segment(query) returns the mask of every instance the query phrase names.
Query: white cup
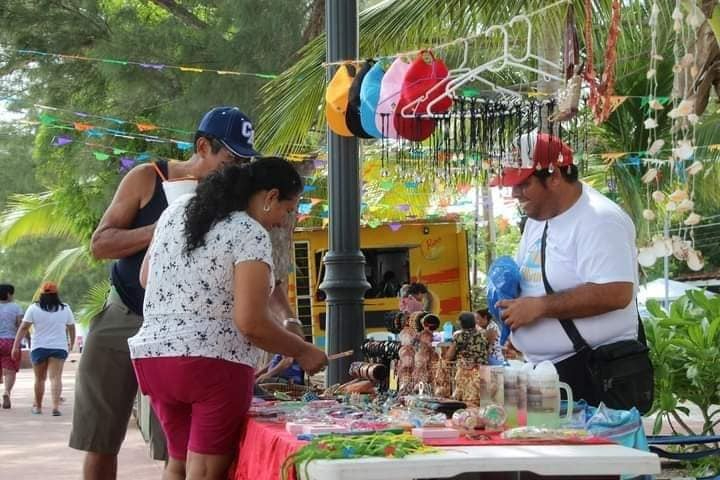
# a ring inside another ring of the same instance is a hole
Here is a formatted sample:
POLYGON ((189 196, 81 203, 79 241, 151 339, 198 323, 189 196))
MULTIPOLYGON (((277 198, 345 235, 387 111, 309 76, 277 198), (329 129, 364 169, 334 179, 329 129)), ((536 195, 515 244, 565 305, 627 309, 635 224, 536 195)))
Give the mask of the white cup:
POLYGON ((170 204, 182 196, 189 193, 194 193, 198 183, 198 181, 194 179, 180 179, 178 180, 161 182, 168 204, 170 204))

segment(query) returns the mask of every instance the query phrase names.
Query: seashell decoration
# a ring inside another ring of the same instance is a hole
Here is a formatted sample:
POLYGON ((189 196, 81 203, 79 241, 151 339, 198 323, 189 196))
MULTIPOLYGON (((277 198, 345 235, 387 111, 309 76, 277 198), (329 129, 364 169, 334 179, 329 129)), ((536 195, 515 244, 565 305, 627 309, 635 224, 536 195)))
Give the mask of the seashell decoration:
POLYGON ((656 99, 652 99, 649 103, 649 108, 653 110, 659 111, 660 110, 664 110, 664 107, 661 102, 656 99))
POLYGON ((653 181, 657 178, 658 171, 654 168, 651 168, 647 170, 647 171, 641 178, 642 182, 648 184, 653 181))
POLYGON ((652 193, 652 198, 656 203, 660 203, 664 201, 665 201, 666 197, 664 193, 661 191, 657 190, 652 193))
POLYGON ((665 208, 667 212, 672 212, 676 211, 677 207, 677 205, 675 202, 671 201, 670 201, 666 204, 665 208))
POLYGON ((687 167, 686 171, 690 176, 695 175, 701 171, 703 169, 703 165, 701 161, 697 160, 696 160, 688 167, 687 167))
POLYGON ((653 237, 653 242, 650 248, 651 248, 657 258, 666 257, 672 254, 673 250, 672 243, 671 239, 660 236, 653 237))
POLYGON ((642 266, 647 268, 653 266, 657 260, 657 257, 654 252, 652 248, 643 247, 645 248, 639 249, 638 258, 638 263, 642 266))
POLYGON ((647 152, 648 156, 654 156, 661 151, 666 142, 662 139, 656 139, 651 145, 648 149, 647 152))
POLYGON ((673 149, 674 156, 681 160, 688 160, 693 156, 694 152, 694 148, 690 140, 682 140, 678 142, 678 147, 673 149))
POLYGON ((686 191, 682 189, 678 189, 673 192, 673 193, 669 195, 669 199, 674 202, 676 203, 680 203, 684 200, 688 199, 688 195, 686 191))
POLYGON ((657 127, 658 125, 657 121, 653 118, 648 118, 644 121, 644 125, 645 129, 653 129, 657 127))
POLYGON ((679 213, 683 213, 688 212, 693 210, 694 206, 694 202, 691 200, 686 198, 679 203, 676 211, 679 213))
POLYGON ((689 250, 691 249, 691 245, 690 241, 684 240, 677 236, 673 236, 672 241, 673 256, 678 260, 683 261, 687 260, 689 250))
POLYGON ((698 271, 702 269, 704 265, 704 260, 701 252, 693 249, 689 249, 686 262, 689 268, 694 271, 698 271))
POLYGON ((694 212, 692 212, 685 220, 683 223, 687 226, 692 226, 696 225, 701 221, 702 217, 698 214, 694 212))
POLYGON ((656 219, 656 215, 654 211, 650 209, 645 209, 642 214, 645 219, 649 221, 652 221, 656 219))

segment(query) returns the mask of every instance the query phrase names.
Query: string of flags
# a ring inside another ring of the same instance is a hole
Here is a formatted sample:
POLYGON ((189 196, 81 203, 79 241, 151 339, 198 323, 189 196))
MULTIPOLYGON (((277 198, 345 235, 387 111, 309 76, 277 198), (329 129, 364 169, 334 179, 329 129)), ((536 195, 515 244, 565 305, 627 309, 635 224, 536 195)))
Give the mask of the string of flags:
POLYGON ((60 59, 100 63, 124 66, 135 66, 147 70, 157 72, 167 70, 173 70, 185 73, 211 73, 224 76, 248 76, 268 80, 272 80, 278 76, 274 74, 236 71, 230 70, 221 70, 205 68, 201 68, 194 66, 165 64, 146 61, 134 61, 122 59, 104 58, 88 57, 80 55, 54 53, 36 50, 26 49, 19 49, 5 48, 6 51, 11 51, 22 54, 60 59))

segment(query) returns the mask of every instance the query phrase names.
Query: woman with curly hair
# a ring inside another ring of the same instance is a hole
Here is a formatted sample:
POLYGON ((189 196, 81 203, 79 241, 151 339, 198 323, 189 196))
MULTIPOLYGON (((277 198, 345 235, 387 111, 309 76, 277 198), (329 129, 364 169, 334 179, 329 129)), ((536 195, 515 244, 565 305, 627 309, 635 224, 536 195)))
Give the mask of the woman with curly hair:
POLYGON ((170 458, 163 479, 201 478, 206 479, 224 479, 238 444, 242 421, 250 405, 255 369, 262 349, 295 358, 303 370, 313 374, 327 363, 326 353, 276 323, 269 314, 268 303, 274 284, 272 254, 268 230, 282 225, 296 209, 303 186, 302 179, 290 163, 280 158, 263 158, 244 166, 231 165, 209 176, 198 185, 196 193, 178 199, 166 209, 159 220, 141 271, 141 283, 146 284, 143 327, 128 341, 140 389, 148 396, 166 434, 170 458))

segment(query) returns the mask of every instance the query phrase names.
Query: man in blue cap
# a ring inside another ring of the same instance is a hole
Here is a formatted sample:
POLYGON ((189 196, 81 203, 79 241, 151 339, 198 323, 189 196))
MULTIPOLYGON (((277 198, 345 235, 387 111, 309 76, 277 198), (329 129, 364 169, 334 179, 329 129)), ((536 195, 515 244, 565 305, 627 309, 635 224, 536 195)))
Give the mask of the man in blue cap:
POLYGON ((113 199, 92 236, 91 249, 96 259, 115 259, 111 273, 112 287, 103 310, 92 320, 77 373, 73 426, 70 439, 70 447, 87 452, 82 476, 86 480, 114 480, 117 475, 117 456, 124 439, 137 390, 136 377, 130 360, 127 340, 141 327, 144 290, 139 283, 139 272, 143 258, 152 238, 156 222, 168 204, 163 188, 163 182, 189 178, 200 180, 227 164, 248 162, 258 154, 253 147, 254 129, 248 117, 235 107, 217 107, 206 113, 199 124, 194 140, 194 153, 188 161, 160 161, 136 166, 122 179, 113 199))

